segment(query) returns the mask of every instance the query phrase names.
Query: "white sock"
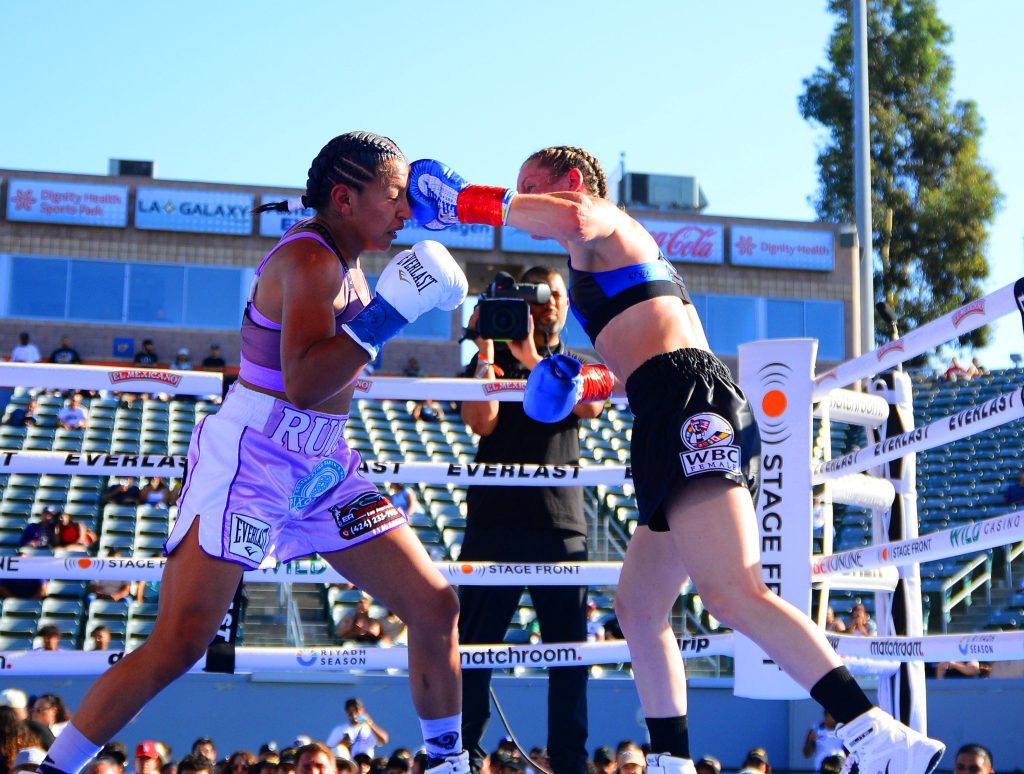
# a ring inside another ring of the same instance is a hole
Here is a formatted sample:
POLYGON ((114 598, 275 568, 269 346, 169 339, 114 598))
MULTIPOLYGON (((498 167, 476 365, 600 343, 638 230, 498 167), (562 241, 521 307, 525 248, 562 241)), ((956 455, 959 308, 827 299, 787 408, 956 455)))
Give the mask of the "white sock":
POLYGON ((442 759, 460 753, 463 749, 461 737, 462 712, 452 716, 434 719, 420 719, 420 723, 428 757, 442 759))
POLYGON ((40 770, 45 771, 47 766, 67 774, 77 774, 100 750, 101 746, 93 743, 69 722, 50 747, 40 770))

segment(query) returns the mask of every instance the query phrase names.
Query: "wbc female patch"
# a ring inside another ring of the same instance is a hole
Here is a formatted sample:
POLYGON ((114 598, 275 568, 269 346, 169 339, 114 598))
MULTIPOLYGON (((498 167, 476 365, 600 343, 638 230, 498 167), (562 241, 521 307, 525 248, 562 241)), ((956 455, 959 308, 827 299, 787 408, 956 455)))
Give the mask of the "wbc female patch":
POLYGON ((683 422, 680 431, 681 439, 689 451, 680 453, 680 457, 685 475, 690 476, 716 470, 740 474, 740 449, 734 443, 736 435, 732 425, 721 416, 713 413, 703 412, 691 416, 683 422))

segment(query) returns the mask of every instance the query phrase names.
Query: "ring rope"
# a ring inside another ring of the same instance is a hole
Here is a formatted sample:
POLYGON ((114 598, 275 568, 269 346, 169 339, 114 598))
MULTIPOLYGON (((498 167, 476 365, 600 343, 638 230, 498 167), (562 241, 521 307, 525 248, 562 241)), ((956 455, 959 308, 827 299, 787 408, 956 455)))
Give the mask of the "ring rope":
POLYGON ((1017 285, 1021 284, 1023 278, 925 324, 898 339, 843 363, 816 377, 811 400, 816 402, 823 399, 834 388, 845 387, 859 380, 867 378, 928 351, 955 338, 988 324, 993 320, 1018 310, 1017 285))
POLYGON ((155 392, 182 395, 221 395, 223 388, 223 375, 219 372, 190 371, 156 369, 134 366, 104 366, 76 365, 72 366, 44 363, 35 364, 2 362, 0 366, 0 385, 29 385, 40 388, 65 390, 70 389, 109 390, 133 393, 151 393, 155 392))

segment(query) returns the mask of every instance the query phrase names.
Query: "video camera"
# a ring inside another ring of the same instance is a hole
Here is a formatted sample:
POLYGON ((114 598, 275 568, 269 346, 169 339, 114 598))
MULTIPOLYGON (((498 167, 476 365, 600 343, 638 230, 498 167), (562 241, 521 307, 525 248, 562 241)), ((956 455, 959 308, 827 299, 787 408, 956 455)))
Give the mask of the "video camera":
POLYGON ((550 299, 550 287, 546 284, 517 283, 511 275, 502 272, 497 274, 493 282, 480 296, 477 330, 479 337, 501 341, 517 341, 526 338, 529 332, 529 304, 544 304, 550 299))

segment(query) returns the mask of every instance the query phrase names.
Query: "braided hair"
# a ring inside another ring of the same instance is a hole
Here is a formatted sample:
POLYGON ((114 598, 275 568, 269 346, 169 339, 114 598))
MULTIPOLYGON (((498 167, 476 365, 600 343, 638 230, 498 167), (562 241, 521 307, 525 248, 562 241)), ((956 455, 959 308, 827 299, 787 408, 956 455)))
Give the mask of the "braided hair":
POLYGON ((596 158, 588 152, 581 148, 569 146, 553 146, 534 152, 525 162, 536 161, 551 169, 556 178, 564 175, 574 168, 579 170, 582 176, 585 189, 589 194, 602 198, 608 198, 607 180, 604 172, 596 158))
POLYGON ((286 211, 309 207, 321 211, 328 206, 331 192, 335 185, 344 184, 360 192, 366 184, 376 179, 386 164, 395 159, 404 160, 404 156, 394 141, 387 137, 364 131, 356 131, 337 136, 327 143, 312 162, 308 174, 305 193, 298 199, 292 199, 260 205, 254 209, 255 214, 266 211, 286 211))

